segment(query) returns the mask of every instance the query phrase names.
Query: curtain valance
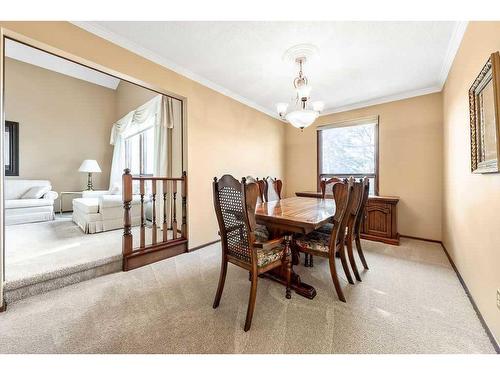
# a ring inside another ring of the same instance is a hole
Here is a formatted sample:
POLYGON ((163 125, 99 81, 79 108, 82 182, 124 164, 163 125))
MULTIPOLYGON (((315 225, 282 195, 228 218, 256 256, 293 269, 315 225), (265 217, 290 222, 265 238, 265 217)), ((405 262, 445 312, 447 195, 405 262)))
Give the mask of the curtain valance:
POLYGON ((174 124, 172 99, 162 95, 158 95, 135 110, 130 112, 125 116, 114 124, 111 131, 110 144, 115 145, 117 141, 118 137, 126 138, 139 133, 151 127, 173 128, 174 124))

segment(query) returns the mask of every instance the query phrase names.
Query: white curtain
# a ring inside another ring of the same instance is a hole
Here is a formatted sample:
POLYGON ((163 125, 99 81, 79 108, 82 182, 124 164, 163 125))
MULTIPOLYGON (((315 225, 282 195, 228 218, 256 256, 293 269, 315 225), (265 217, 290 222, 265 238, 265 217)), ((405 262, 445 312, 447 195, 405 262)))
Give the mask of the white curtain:
POLYGON ((121 192, 122 177, 123 172, 126 166, 125 153, 125 139, 146 130, 151 127, 154 127, 154 158, 153 163, 155 176, 164 176, 169 174, 169 168, 168 145, 168 129, 172 129, 174 125, 173 106, 172 99, 162 95, 158 95, 146 103, 135 110, 130 112, 125 116, 114 124, 111 131, 110 144, 114 145, 110 179, 110 190, 117 192, 121 192))

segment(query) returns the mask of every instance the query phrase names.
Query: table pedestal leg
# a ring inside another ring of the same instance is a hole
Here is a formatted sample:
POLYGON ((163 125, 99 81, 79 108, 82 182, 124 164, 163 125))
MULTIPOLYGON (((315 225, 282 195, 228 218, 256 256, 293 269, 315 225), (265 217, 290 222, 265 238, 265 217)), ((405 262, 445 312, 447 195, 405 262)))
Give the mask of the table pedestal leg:
MULTIPOLYGON (((299 275, 294 272, 292 267, 291 282, 291 288, 298 294, 309 299, 313 299, 316 295, 316 291, 314 287, 308 284, 302 282, 299 275)), ((286 286, 286 271, 283 267, 278 267, 261 275, 264 277, 280 283, 281 284, 286 286)))
POLYGON ((291 245, 292 261, 292 265, 298 265, 300 262, 300 254, 296 246, 293 245, 293 242, 291 245))
MULTIPOLYGON (((316 291, 314 287, 302 282, 299 275, 295 273, 292 266, 291 273, 291 288, 298 294, 309 299, 313 299, 316 295, 316 291)), ((262 274, 262 276, 268 278, 281 284, 287 286, 287 265, 281 265, 283 266, 274 269, 262 274)), ((290 240, 289 236, 285 236, 285 241, 289 242, 290 240)), ((292 249, 292 264, 293 266, 293 255, 294 251, 292 249)))

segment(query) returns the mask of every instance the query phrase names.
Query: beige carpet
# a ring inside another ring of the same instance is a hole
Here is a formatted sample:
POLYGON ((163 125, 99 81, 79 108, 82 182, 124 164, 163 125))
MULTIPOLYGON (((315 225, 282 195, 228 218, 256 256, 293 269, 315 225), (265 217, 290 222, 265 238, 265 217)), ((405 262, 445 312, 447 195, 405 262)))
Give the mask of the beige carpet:
POLYGON ((64 216, 56 215, 57 219, 53 221, 6 226, 5 231, 6 242, 5 246, 6 276, 6 281, 16 281, 78 265, 100 260, 121 254, 122 231, 118 230, 86 235, 71 219, 71 214, 64 214, 64 216))
MULTIPOLYGON (((107 260, 121 258, 123 229, 91 234, 86 234, 71 220, 71 213, 62 215, 56 214, 56 220, 52 221, 6 226, 5 231, 6 237, 5 250, 5 257, 6 281, 11 284, 33 279, 48 274, 64 274, 64 270, 82 265, 90 268, 95 264, 100 264, 107 260)), ((134 239, 134 246, 139 246, 139 229, 136 225, 133 229, 134 239)), ((146 242, 151 243, 151 231, 149 228, 146 232, 146 242)))
POLYGON ((219 274, 220 248, 218 244, 126 273, 118 273, 87 281, 11 304, 6 313, 0 314, 0 353, 494 353, 493 348, 449 263, 439 245, 404 239, 399 247, 363 241, 370 270, 362 274, 363 282, 352 285, 343 283, 347 300, 346 304, 339 302, 334 293, 326 262, 315 257, 315 268, 296 267, 304 281, 315 286, 318 292, 315 300, 307 300, 293 293, 291 301, 284 298, 284 287, 265 279, 259 279, 256 308, 251 330, 245 334, 243 329, 249 290, 248 273, 230 264, 225 288, 219 308, 215 310, 211 307, 219 274))

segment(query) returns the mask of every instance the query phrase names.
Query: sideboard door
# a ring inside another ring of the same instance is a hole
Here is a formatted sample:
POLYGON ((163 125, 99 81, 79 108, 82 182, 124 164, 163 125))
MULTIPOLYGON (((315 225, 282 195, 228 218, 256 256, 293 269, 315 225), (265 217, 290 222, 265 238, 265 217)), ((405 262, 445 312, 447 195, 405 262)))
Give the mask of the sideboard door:
POLYGON ((382 197, 375 198, 369 198, 365 210, 363 220, 361 237, 365 239, 383 242, 396 245, 399 245, 399 235, 397 229, 397 199, 393 198, 387 198, 386 200, 382 197))
POLYGON ((377 204, 375 205, 367 205, 365 215, 365 228, 364 232, 369 235, 381 237, 390 237, 392 231, 391 224, 391 205, 381 205, 377 204))

